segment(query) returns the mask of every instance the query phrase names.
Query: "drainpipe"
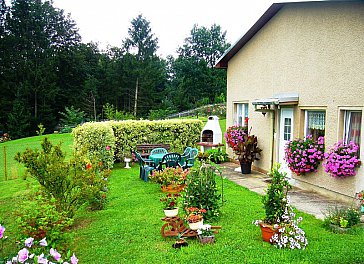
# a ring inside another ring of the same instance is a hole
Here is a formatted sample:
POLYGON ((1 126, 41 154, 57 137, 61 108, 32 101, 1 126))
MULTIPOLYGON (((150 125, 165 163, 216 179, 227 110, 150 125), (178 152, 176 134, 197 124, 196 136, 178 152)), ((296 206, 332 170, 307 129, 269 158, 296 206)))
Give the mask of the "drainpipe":
POLYGON ((275 130, 275 117, 276 111, 272 111, 271 114, 271 125, 272 129, 271 140, 271 155, 270 166, 270 170, 273 166, 274 160, 274 146, 275 130))

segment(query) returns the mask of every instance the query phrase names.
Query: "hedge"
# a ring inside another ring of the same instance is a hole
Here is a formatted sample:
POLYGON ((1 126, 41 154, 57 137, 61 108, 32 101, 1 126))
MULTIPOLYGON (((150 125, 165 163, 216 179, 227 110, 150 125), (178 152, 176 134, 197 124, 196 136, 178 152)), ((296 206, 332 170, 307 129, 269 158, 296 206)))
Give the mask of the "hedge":
POLYGON ((72 132, 74 139, 73 147, 76 155, 85 155, 90 161, 101 160, 104 166, 109 169, 113 167, 114 160, 115 142, 115 138, 111 126, 106 122, 88 122, 73 129, 72 132))
POLYGON ((169 143, 171 147, 170 151, 182 153, 185 147, 190 146, 194 146, 200 139, 200 134, 202 129, 203 123, 202 121, 193 119, 170 119, 172 120, 150 121, 146 120, 140 121, 136 121, 132 120, 128 121, 110 121, 116 140, 115 144, 116 148, 115 154, 117 159, 121 159, 130 153, 130 151, 135 150, 137 144, 148 144, 169 143))
MULTIPOLYGON (((100 155, 106 146, 110 146, 113 151, 114 155, 117 160, 121 160, 126 156, 130 156, 130 152, 136 149, 136 144, 148 144, 169 143, 171 147, 170 151, 182 153, 185 147, 190 146, 194 146, 200 139, 200 135, 203 125, 202 120, 192 119, 170 119, 172 120, 153 121, 143 120, 111 121, 95 123, 86 123, 75 128, 72 133, 74 137, 74 147, 76 152, 83 153, 89 153, 88 155, 92 156, 96 154, 100 155)), ((110 157, 107 158, 108 162, 110 162, 110 157)))

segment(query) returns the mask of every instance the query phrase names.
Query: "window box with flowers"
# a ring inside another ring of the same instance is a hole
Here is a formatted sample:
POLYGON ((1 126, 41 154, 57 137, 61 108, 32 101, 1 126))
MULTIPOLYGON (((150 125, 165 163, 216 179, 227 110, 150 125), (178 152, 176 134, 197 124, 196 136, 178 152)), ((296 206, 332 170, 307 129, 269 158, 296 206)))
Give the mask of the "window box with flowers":
POLYGON ((309 135, 303 139, 296 139, 288 142, 285 149, 285 156, 284 158, 288 165, 291 171, 298 175, 300 175, 311 172, 316 172, 321 160, 323 160, 324 156, 324 137, 319 137, 317 141, 313 140, 312 135, 309 135))
POLYGON ((345 143, 342 141, 340 141, 333 146, 324 154, 326 159, 323 165, 325 167, 325 171, 329 173, 331 176, 341 178, 351 176, 355 176, 356 172, 355 168, 360 166, 361 163, 358 157, 359 146, 353 142, 345 143))
POLYGON ((166 217, 173 217, 178 215, 178 200, 180 196, 180 194, 176 193, 173 194, 169 193, 164 197, 159 200, 163 203, 163 209, 166 217))
POLYGON ((215 242, 215 238, 212 228, 211 230, 211 225, 207 224, 203 225, 197 230, 198 237, 201 244, 212 244, 215 242))
POLYGON ((186 220, 189 224, 189 226, 191 230, 198 230, 203 224, 203 214, 206 213, 206 209, 200 208, 202 209, 200 209, 196 207, 190 207, 186 208, 187 215, 186 220))
POLYGON ((234 152, 238 157, 238 159, 241 165, 242 173, 245 174, 251 174, 251 165, 254 160, 259 160, 258 156, 262 150, 258 146, 258 141, 256 136, 251 134, 247 132, 247 127, 239 126, 233 126, 228 128, 225 134, 225 139, 228 146, 232 148, 234 152))

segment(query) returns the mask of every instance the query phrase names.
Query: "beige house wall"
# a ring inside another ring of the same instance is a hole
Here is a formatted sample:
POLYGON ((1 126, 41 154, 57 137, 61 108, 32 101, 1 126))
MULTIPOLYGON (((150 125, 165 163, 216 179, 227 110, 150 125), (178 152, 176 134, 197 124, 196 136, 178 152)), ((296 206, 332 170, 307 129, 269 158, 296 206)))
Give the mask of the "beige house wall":
MULTIPOLYGON (((277 161, 277 144, 279 140, 278 125, 279 112, 269 113, 265 116, 258 112, 254 112, 254 108, 251 102, 256 99, 273 97, 276 93, 295 92, 299 94, 299 103, 294 110, 294 138, 304 136, 304 109, 321 109, 326 110, 326 129, 325 134, 326 146, 331 146, 342 138, 342 109, 357 109, 364 111, 364 3, 352 3, 318 2, 312 3, 287 4, 228 62, 227 80, 227 127, 233 124, 233 104, 241 102, 249 102, 249 124, 252 128, 252 132, 258 136, 259 144, 263 151, 262 159, 253 164, 266 171, 270 170, 273 154, 273 161, 277 161), (272 149, 272 139, 274 144, 272 149)), ((364 168, 359 168, 357 176, 340 179, 329 177, 320 165, 319 172, 296 177, 298 184, 308 183, 308 186, 317 187, 350 197, 357 191, 364 189, 364 168)), ((364 146, 361 150, 361 157, 364 157, 364 146)), ((362 146, 364 135, 362 131, 362 146)))

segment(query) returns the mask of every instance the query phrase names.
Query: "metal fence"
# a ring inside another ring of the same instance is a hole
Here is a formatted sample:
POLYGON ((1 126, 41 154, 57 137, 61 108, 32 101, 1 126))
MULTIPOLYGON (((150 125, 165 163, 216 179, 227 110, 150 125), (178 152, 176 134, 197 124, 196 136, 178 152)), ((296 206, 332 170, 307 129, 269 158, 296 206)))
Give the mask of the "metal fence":
POLYGON ((221 103, 217 104, 212 104, 203 106, 193 109, 173 114, 170 115, 166 118, 170 119, 173 118, 177 118, 191 116, 202 116, 217 115, 221 118, 226 116, 226 103, 221 103))

